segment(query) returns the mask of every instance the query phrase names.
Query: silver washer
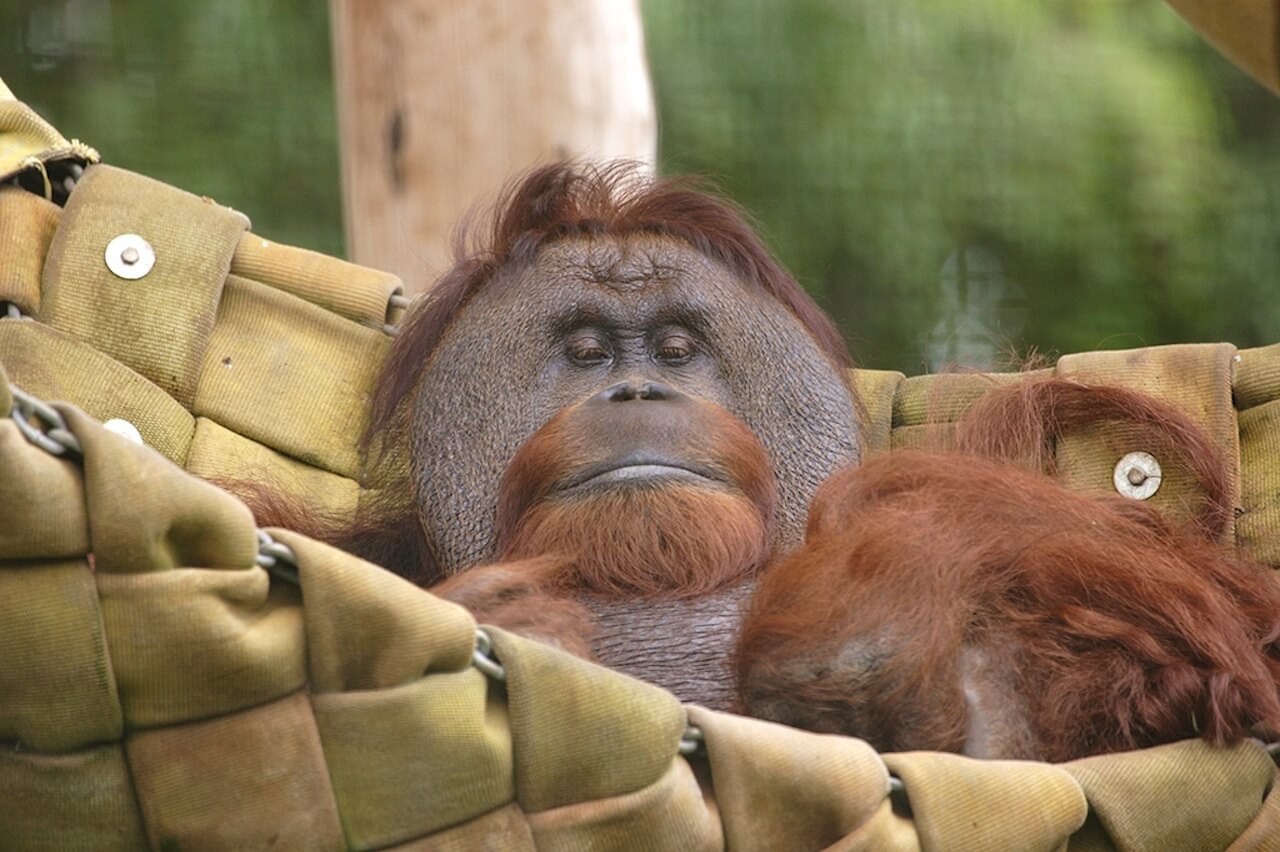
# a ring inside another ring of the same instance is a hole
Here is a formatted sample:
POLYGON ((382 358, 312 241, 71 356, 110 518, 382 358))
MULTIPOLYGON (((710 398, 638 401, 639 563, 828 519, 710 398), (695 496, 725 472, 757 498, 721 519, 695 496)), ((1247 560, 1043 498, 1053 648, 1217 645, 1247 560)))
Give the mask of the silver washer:
POLYGON ((138 429, 128 420, 121 418, 114 418, 103 423, 104 428, 128 439, 140 445, 144 445, 143 439, 138 429))
POLYGON ((1137 500, 1147 500, 1157 492, 1162 482, 1162 469, 1156 458, 1145 452, 1138 451, 1126 454, 1116 465, 1113 475, 1113 483, 1117 492, 1126 497, 1137 500))
POLYGON ((147 275, 155 264, 155 254, 149 243, 139 235, 129 233, 117 236, 110 241, 105 252, 106 263, 111 272, 118 277, 127 280, 137 280, 147 275))

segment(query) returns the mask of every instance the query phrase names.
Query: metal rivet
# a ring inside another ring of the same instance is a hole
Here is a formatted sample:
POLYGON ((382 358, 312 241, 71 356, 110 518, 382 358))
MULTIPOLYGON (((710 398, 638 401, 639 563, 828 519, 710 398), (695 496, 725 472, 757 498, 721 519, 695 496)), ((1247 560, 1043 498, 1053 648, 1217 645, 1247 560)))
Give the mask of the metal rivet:
POLYGON ((1147 500, 1157 492, 1162 482, 1162 471, 1159 462, 1150 454, 1143 452, 1131 452, 1120 459, 1114 469, 1113 480, 1116 491, 1126 497, 1137 500, 1147 500))
POLYGON ((103 423, 103 427, 108 430, 124 437, 140 445, 144 445, 143 439, 138 429, 130 422, 122 418, 114 418, 103 423))
POLYGON ((155 257, 153 249, 146 240, 135 234, 122 234, 112 239, 106 248, 105 259, 108 267, 113 274, 122 279, 131 280, 140 279, 149 273, 154 265, 155 257))

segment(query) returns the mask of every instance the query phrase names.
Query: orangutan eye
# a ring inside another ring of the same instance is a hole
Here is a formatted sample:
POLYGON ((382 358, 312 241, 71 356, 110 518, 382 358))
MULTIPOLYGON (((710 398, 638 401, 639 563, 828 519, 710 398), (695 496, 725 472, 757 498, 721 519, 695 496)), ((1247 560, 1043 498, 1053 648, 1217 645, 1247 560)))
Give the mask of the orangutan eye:
POLYGON ((611 356, 606 344, 600 339, 594 336, 581 336, 570 340, 567 347, 567 353, 570 360, 577 364, 585 366, 599 365, 607 362, 611 356))
POLYGON ((694 341, 686 335, 680 334, 667 334, 660 339, 655 350, 655 356, 657 360, 668 363, 681 363, 688 360, 693 355, 695 348, 694 341))

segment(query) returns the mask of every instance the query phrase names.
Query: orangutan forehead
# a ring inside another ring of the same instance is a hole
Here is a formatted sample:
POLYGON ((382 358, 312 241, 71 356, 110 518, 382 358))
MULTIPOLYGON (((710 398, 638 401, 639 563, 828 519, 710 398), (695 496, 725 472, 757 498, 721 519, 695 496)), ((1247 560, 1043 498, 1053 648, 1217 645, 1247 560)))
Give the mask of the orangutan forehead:
POLYGON ((538 279, 551 283, 580 286, 585 283, 621 293, 634 293, 673 284, 678 286, 696 281, 710 283, 728 283, 734 277, 726 270, 680 240, 644 235, 627 237, 574 238, 551 244, 542 250, 537 257, 532 272, 538 279))

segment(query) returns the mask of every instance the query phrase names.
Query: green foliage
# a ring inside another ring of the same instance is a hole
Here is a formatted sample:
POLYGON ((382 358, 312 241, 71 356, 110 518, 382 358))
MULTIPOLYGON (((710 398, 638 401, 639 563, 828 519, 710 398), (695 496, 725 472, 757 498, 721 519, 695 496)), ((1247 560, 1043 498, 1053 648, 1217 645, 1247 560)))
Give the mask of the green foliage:
MULTIPOLYGON (((1280 316, 1280 103, 1211 51, 1175 14, 1156 0, 644 0, 645 23, 662 124, 662 169, 710 174, 761 221, 761 229, 785 262, 839 320, 862 364, 918 372, 950 357, 981 365, 997 350, 1071 351, 1223 338, 1245 346, 1276 342, 1280 316)), ((250 213, 260 234, 336 254, 342 251, 338 164, 326 2, 319 0, 160 2, 152 0, 10 0, 0 6, 0 77, 66 133, 98 146, 108 162, 144 172, 250 213)))
POLYGON ((961 326, 946 314, 964 308, 966 285, 942 269, 962 249, 995 257, 1003 268, 1004 300, 983 318, 990 349, 1077 351, 1225 337, 1245 346, 1275 341, 1280 275, 1277 121, 1257 122, 1252 137, 1239 132, 1233 110, 1280 112, 1279 104, 1202 45, 1191 29, 1160 3, 1099 0, 898 0, 793 0, 787 4, 729 0, 645 0, 645 22, 662 123, 661 168, 716 175, 728 193, 757 214, 782 259, 840 320, 862 364, 920 372, 939 335, 961 326), (1230 103, 1223 80, 1236 84, 1230 103))

